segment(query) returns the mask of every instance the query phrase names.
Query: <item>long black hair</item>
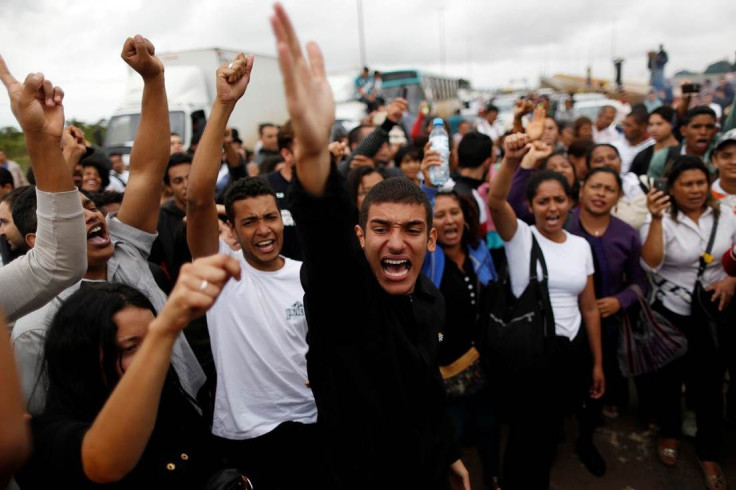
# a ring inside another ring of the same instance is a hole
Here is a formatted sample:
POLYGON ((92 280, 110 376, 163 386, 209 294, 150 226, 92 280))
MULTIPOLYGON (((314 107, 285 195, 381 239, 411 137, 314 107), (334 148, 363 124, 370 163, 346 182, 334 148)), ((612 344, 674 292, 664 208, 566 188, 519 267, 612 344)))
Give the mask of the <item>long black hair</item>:
POLYGON ((44 350, 42 369, 48 383, 48 389, 45 412, 60 413, 83 420, 93 421, 118 382, 121 353, 117 341, 117 326, 113 320, 114 315, 129 306, 150 310, 155 316, 156 311, 148 298, 138 290, 124 284, 106 283, 87 283, 64 302, 55 315, 47 333, 44 350))
POLYGON ((434 201, 441 196, 448 196, 454 198, 458 203, 463 215, 465 223, 465 227, 462 231, 461 245, 467 249, 468 247, 476 248, 480 240, 480 213, 475 199, 459 194, 453 190, 447 191, 439 191, 434 201))

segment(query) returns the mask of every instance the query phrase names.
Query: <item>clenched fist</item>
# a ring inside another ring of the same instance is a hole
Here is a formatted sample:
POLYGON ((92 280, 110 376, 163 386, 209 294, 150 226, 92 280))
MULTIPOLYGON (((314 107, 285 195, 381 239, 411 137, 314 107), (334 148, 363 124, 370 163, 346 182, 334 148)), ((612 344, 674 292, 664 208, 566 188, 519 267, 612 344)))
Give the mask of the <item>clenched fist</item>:
POLYGON ((152 43, 147 39, 139 35, 132 38, 127 38, 124 44, 121 56, 126 63, 138 73, 139 73, 144 80, 152 79, 164 73, 164 68, 163 64, 159 58, 155 56, 155 49, 152 43))
POLYGON ((11 109, 14 115, 26 136, 48 136, 60 139, 64 128, 64 112, 62 103, 64 94, 61 88, 55 86, 40 73, 33 73, 28 75, 22 84, 14 78, 5 64, 4 60, 0 55, 0 79, 7 89, 10 100, 11 109))

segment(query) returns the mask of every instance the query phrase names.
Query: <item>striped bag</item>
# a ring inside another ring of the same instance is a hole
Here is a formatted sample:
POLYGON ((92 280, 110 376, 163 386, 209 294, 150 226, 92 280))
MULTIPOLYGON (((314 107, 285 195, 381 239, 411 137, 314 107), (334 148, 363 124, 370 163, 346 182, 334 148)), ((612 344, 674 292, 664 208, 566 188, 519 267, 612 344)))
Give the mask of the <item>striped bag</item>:
POLYGON ((687 352, 688 343, 685 335, 662 315, 651 309, 639 286, 632 286, 638 297, 639 305, 633 305, 622 316, 619 332, 618 357, 620 370, 624 376, 630 377, 653 372, 681 357, 687 352))

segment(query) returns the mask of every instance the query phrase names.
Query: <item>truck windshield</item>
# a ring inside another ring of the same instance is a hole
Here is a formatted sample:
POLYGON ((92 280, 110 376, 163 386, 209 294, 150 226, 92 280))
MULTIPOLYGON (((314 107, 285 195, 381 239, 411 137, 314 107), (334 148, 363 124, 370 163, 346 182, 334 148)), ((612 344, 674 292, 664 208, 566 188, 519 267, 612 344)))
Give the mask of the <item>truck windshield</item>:
MULTIPOLYGON (((140 119, 140 114, 123 115, 113 116, 108 123, 105 139, 105 148, 125 146, 131 147, 132 145, 140 119)), ((183 111, 174 111, 169 113, 170 119, 170 129, 172 133, 177 133, 182 136, 185 135, 185 115, 183 111)))

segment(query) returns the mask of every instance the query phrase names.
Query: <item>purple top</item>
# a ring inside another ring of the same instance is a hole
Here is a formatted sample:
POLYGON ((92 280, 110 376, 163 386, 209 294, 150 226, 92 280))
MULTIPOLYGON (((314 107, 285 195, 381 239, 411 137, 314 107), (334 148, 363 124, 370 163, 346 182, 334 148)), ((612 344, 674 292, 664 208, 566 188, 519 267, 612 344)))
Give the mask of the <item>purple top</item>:
POLYGON ((595 237, 584 230, 579 219, 580 209, 576 208, 571 213, 571 218, 566 229, 571 233, 586 239, 590 244, 596 264, 596 274, 605 277, 596 279, 596 297, 614 296, 618 299, 623 310, 638 303, 637 295, 629 286, 635 284, 639 286, 646 296, 648 285, 645 274, 640 264, 641 244, 639 233, 632 227, 618 218, 611 216, 611 221, 604 234, 599 237, 595 237), (599 291, 602 279, 606 284, 603 288, 609 291, 599 291))
POLYGON ((531 225, 534 225, 534 216, 529 210, 527 205, 525 196, 526 192, 527 184, 535 169, 526 169, 519 166, 514 174, 510 191, 508 195, 507 200, 516 214, 517 218, 531 225))

